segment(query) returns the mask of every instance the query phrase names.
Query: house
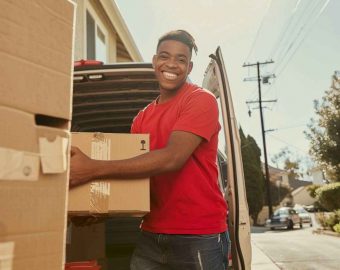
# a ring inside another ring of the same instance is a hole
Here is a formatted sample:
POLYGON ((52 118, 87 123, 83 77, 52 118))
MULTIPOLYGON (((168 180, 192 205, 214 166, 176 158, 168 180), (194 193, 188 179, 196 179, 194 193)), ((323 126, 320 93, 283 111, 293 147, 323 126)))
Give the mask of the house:
POLYGON ((127 62, 141 62, 143 59, 122 17, 116 4, 113 0, 73 0, 77 4, 76 15, 75 44, 74 51, 74 60, 88 59, 103 61, 104 63, 127 62))
MULTIPOLYGON (((284 170, 270 166, 269 164, 268 167, 269 177, 270 182, 271 182, 278 186, 284 186, 288 188, 290 187, 289 184, 288 172, 284 170)), ((265 175, 264 165, 265 164, 262 164, 264 173, 265 175)))
POLYGON ((315 168, 311 168, 308 172, 308 176, 309 175, 313 184, 318 185, 323 185, 327 183, 328 182, 325 177, 324 171, 319 167, 313 167, 315 168))
MULTIPOLYGON (((293 204, 304 205, 311 205, 317 200, 309 195, 308 189, 307 191, 308 186, 301 186, 296 189, 292 191, 291 195, 292 195, 293 204)), ((311 184, 310 182, 309 184, 311 184)))

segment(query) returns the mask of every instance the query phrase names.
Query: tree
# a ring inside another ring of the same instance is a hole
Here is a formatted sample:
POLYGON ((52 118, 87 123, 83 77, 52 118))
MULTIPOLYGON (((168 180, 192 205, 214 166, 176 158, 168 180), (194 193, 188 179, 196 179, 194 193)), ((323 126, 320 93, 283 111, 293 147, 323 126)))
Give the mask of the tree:
POLYGON ((282 166, 283 164, 283 169, 288 172, 288 176, 290 180, 298 179, 299 177, 303 177, 303 173, 301 170, 300 166, 301 162, 301 158, 296 154, 293 154, 289 148, 285 147, 280 150, 277 154, 275 154, 271 160, 274 164, 275 162, 277 169, 279 166, 279 162, 282 166))
POLYGON ((333 82, 329 90, 325 91, 325 94, 322 98, 322 102, 315 100, 314 103, 314 108, 317 115, 317 119, 311 119, 309 126, 308 124, 309 130, 304 133, 310 141, 310 153, 323 168, 325 168, 327 176, 331 181, 340 181, 340 107, 340 88, 339 84, 340 80, 338 72, 332 76, 333 82))
POLYGON ((290 189, 285 186, 282 186, 280 183, 279 186, 275 183, 271 182, 270 185, 270 191, 272 203, 274 205, 280 205, 280 204, 285 197, 290 194, 290 189))
POLYGON ((260 158, 261 154, 261 151, 253 137, 249 136, 249 134, 246 138, 241 128, 240 127, 241 148, 243 163, 247 200, 249 208, 249 215, 253 218, 255 225, 257 220, 258 215, 262 208, 264 204, 264 176, 261 167, 261 162, 260 158))

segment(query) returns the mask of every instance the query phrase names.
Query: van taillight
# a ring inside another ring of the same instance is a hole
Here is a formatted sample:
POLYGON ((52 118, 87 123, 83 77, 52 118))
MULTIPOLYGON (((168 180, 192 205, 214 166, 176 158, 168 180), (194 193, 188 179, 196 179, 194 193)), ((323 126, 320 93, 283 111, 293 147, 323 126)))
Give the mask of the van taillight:
POLYGON ((103 65, 103 62, 102 61, 92 60, 82 60, 84 59, 76 61, 74 63, 74 67, 85 66, 92 66, 103 65))

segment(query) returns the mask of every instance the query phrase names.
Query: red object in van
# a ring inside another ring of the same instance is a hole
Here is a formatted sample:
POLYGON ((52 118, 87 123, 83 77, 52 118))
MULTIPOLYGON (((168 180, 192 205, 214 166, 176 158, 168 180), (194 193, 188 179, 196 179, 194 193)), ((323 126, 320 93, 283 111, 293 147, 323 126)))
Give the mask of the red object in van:
POLYGON ((83 261, 81 262, 70 262, 65 264, 65 270, 100 270, 101 268, 101 266, 97 264, 97 261, 83 261))
POLYGON ((86 60, 82 59, 74 62, 74 67, 83 66, 90 66, 103 65, 103 62, 102 61, 92 60, 86 60))

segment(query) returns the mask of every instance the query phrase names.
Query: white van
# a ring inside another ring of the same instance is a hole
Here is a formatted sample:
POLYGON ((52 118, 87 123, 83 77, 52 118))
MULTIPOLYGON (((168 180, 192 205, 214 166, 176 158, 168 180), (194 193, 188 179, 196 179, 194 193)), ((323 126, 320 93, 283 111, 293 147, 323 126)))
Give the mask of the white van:
MULTIPOLYGON (((85 132, 129 133, 132 121, 136 114, 159 95, 158 83, 155 77, 151 63, 119 63, 111 65, 104 65, 91 61, 82 61, 75 68, 74 74, 72 131, 85 132)), ((231 258, 232 269, 240 269, 245 270, 250 269, 251 265, 250 227, 248 209, 245 191, 245 186, 238 128, 235 117, 229 85, 223 62, 220 47, 211 56, 211 61, 206 71, 203 81, 202 86, 212 92, 218 101, 220 113, 220 123, 222 127, 220 132, 218 157, 220 174, 219 181, 221 189, 229 206, 229 216, 228 220, 231 243, 231 258)), ((126 217, 111 217, 106 220, 106 254, 108 258, 108 269, 129 269, 128 263, 139 231, 140 218, 126 217)))

